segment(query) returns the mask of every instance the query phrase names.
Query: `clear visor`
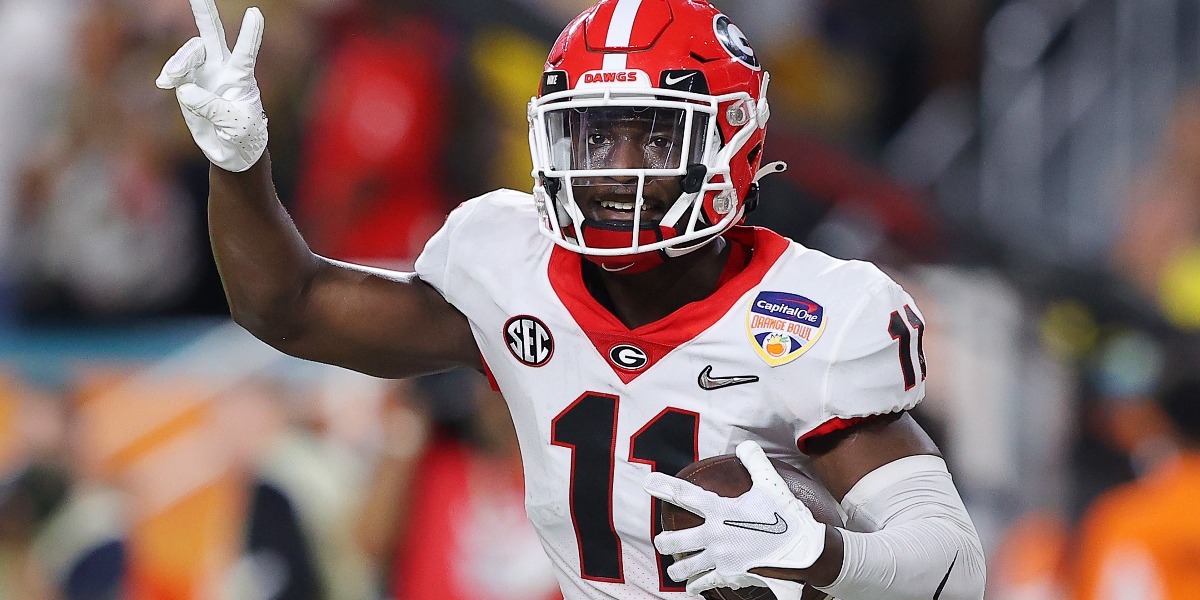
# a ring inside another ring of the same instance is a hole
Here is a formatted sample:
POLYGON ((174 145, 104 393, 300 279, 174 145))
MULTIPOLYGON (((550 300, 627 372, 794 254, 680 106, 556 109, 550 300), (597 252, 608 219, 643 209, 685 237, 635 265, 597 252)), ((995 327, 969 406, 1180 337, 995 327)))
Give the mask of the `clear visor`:
POLYGON ((628 256, 661 250, 669 255, 684 254, 729 228, 744 214, 735 194, 730 161, 762 126, 757 116, 765 113, 745 91, 716 96, 664 89, 598 87, 556 92, 532 99, 529 108, 529 137, 535 182, 534 201, 539 211, 541 232, 563 248, 591 256, 628 256), (727 140, 716 119, 722 110, 741 122, 727 140), (646 239, 647 232, 656 227, 661 240, 646 239))
POLYGON ((550 169, 557 172, 576 171, 627 170, 658 171, 658 175, 681 174, 685 165, 704 160, 708 123, 708 114, 678 108, 611 106, 548 110, 544 115, 550 149, 550 169))

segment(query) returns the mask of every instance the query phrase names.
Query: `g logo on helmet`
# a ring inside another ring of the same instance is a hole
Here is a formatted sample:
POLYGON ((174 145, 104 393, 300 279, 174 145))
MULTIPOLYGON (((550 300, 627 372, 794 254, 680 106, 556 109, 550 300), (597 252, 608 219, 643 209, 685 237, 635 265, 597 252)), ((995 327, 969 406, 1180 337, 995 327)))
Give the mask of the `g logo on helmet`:
POLYGON ((728 17, 719 13, 714 19, 714 28, 717 38, 728 53, 740 62, 755 70, 759 70, 761 65, 746 37, 740 29, 730 21, 728 17))
POLYGON ((526 315, 519 315, 508 320, 503 328, 507 347, 515 358, 522 363, 531 367, 540 367, 546 364, 553 356, 554 348, 554 339, 548 327, 538 318, 526 315))
POLYGON ((620 344, 611 348, 608 354, 609 358, 613 364, 622 369, 630 371, 639 371, 645 368, 649 362, 649 357, 645 351, 631 344, 620 344))

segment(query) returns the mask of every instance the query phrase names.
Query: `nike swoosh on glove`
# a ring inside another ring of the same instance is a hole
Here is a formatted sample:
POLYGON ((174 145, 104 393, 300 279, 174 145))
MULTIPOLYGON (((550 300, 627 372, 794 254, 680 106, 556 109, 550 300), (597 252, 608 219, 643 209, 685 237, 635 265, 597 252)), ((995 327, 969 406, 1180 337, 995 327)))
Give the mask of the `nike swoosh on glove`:
POLYGON ((267 121, 254 73, 265 24, 262 12, 252 7, 246 11, 239 36, 232 52, 228 49, 223 27, 214 0, 189 0, 200 35, 188 41, 167 61, 155 83, 161 89, 174 89, 186 122, 197 144, 212 163, 228 171, 239 172, 247 170, 259 160, 268 145, 267 121))
POLYGON ((659 473, 651 473, 644 479, 643 487, 653 496, 704 517, 704 523, 694 528, 663 532, 654 538, 655 548, 664 555, 691 554, 668 567, 668 574, 677 581, 687 580, 687 591, 694 596, 708 589, 727 587, 735 589, 752 586, 769 587, 779 599, 799 598, 804 588, 800 583, 764 577, 750 573, 751 569, 762 567, 804 569, 812 566, 824 551, 826 525, 817 522, 809 509, 792 494, 759 445, 751 440, 737 445, 736 454, 751 476, 753 484, 750 490, 736 498, 724 498, 684 480, 659 473))

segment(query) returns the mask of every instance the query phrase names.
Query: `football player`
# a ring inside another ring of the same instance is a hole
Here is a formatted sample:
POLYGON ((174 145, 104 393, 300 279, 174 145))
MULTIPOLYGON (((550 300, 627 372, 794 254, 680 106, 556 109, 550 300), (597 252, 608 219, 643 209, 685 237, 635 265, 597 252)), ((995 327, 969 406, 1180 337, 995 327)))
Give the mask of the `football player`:
POLYGON ((404 377, 466 366, 489 374, 508 400, 522 450, 527 508, 567 598, 668 598, 720 587, 765 586, 781 598, 799 598, 804 582, 843 600, 876 598, 942 600, 982 598, 985 560, 976 532, 936 446, 907 413, 925 393, 921 312, 901 288, 871 264, 834 259, 765 230, 738 226, 758 198, 757 180, 783 166, 760 164, 769 111, 766 73, 740 29, 705 0, 602 0, 568 25, 550 52, 537 96, 528 105, 534 193, 499 190, 461 204, 427 245, 411 273, 383 272, 314 256, 275 197, 267 146, 267 125, 253 71, 265 23, 257 8, 247 11, 235 48, 228 50, 214 0, 190 0, 200 33, 167 62, 157 84, 174 90, 193 137, 211 162, 210 235, 233 315, 249 332, 286 353, 383 377, 404 377), (695 460, 734 451, 750 471, 755 486, 740 498, 722 498, 669 475, 695 460), (822 525, 788 492, 766 457, 789 461, 819 478, 846 510, 846 529, 822 525), (701 527, 662 534, 658 514, 664 500, 704 516, 701 527))

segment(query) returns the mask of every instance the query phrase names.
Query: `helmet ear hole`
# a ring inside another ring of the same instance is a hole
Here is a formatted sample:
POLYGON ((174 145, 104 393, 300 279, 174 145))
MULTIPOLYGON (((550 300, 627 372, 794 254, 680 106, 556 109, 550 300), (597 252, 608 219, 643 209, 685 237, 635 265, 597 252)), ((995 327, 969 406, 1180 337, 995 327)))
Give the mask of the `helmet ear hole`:
POLYGON ((748 164, 753 168, 761 152, 763 146, 761 142, 757 145, 752 149, 751 149, 747 156, 748 164))

